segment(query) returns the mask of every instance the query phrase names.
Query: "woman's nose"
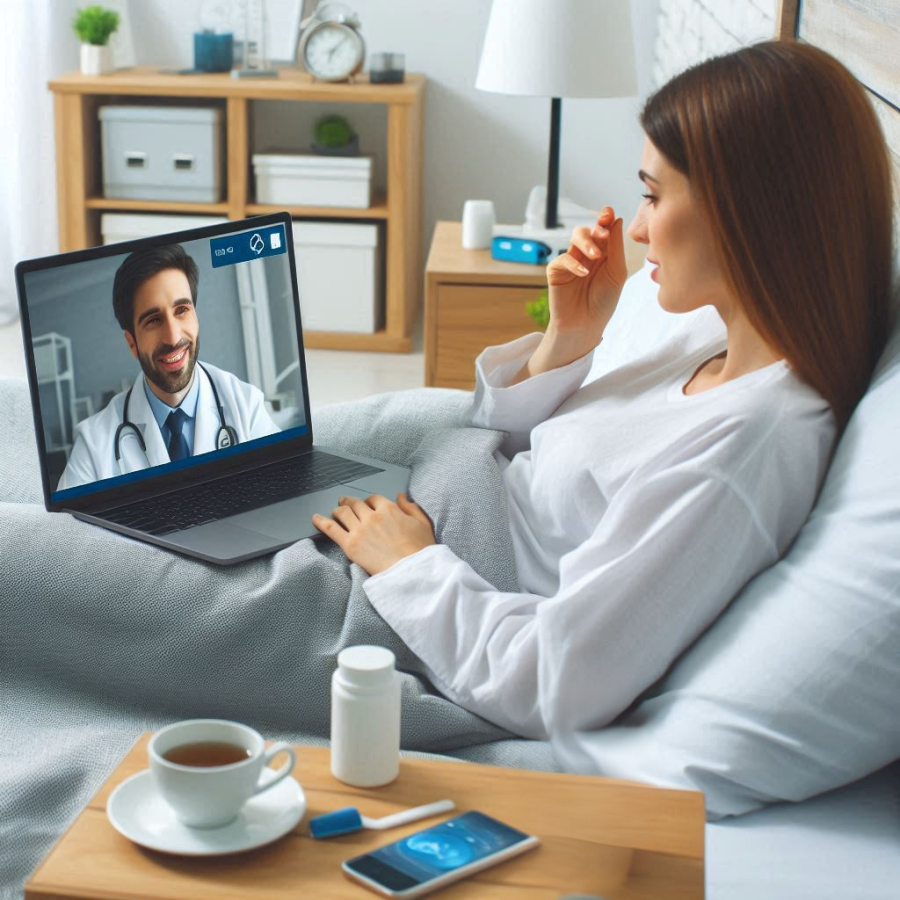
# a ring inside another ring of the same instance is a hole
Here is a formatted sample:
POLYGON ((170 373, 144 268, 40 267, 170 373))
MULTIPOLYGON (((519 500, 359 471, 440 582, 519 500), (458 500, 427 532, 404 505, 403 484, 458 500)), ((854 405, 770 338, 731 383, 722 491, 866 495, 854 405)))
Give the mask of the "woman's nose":
POLYGON ((627 232, 628 236, 636 242, 643 243, 649 243, 646 231, 646 227, 640 212, 634 217, 628 227, 627 232))

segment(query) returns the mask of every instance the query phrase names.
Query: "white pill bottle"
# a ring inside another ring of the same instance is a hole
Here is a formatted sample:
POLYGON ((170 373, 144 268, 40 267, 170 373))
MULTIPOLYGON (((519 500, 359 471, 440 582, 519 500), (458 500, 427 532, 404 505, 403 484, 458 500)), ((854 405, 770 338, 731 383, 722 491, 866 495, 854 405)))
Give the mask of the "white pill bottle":
POLYGON ((345 783, 359 787, 375 787, 391 783, 399 773, 400 727, 400 680, 395 668, 395 656, 390 650, 376 646, 361 645, 344 649, 338 655, 338 667, 332 676, 331 743, 331 771, 334 776, 345 783))

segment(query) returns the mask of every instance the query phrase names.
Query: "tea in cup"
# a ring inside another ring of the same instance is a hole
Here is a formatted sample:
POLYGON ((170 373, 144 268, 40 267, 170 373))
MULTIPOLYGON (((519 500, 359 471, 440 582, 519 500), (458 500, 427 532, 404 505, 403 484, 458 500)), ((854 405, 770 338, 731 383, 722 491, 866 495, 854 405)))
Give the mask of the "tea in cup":
POLYGON ((175 723, 160 730, 150 740, 148 751, 152 776, 156 789, 184 825, 197 828, 212 828, 224 826, 235 820, 244 804, 252 797, 273 787, 291 774, 296 762, 295 750, 288 744, 280 741, 267 750, 263 738, 257 731, 241 723, 214 719, 197 719, 175 723), (284 752, 288 758, 276 772, 272 773, 265 769, 272 759, 284 752))

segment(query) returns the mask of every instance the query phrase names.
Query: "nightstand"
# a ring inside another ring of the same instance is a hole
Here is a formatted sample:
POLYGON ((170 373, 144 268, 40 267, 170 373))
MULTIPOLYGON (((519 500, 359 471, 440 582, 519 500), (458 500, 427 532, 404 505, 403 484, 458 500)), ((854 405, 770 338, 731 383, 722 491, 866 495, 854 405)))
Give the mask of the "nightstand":
POLYGON ((426 268, 425 333, 425 384, 430 386, 471 389, 475 386, 474 361, 485 347, 504 343, 539 329, 526 312, 526 303, 534 300, 546 290, 546 266, 495 261, 488 250, 465 250, 461 243, 461 222, 438 221, 436 225, 426 268))

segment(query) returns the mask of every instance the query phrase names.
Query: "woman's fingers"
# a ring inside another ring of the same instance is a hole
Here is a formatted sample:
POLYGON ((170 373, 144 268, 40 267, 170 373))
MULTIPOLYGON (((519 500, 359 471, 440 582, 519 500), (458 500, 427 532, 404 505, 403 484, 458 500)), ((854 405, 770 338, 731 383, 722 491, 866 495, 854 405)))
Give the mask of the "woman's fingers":
POLYGON ((582 278, 589 275, 590 270, 580 262, 569 252, 556 257, 547 269, 548 283, 552 286, 567 284, 576 278, 582 278))
POLYGON ((348 536, 348 532, 336 522, 326 516, 319 514, 314 514, 312 518, 312 524, 321 532, 331 539, 343 549, 345 540, 348 536))
POLYGON ((433 524, 428 516, 420 506, 415 502, 411 500, 404 494, 400 493, 397 497, 397 504, 403 512, 418 519, 433 529, 433 524))

